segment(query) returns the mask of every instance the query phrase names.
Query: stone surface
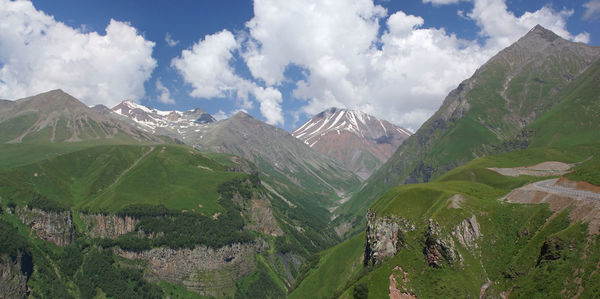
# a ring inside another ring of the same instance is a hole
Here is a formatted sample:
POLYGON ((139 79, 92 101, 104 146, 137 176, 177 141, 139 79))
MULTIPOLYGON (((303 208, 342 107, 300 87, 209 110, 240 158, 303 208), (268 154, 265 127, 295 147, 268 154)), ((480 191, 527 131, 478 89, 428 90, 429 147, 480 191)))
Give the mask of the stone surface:
POLYGON ((37 209, 31 209, 27 207, 17 207, 15 212, 18 218, 25 224, 31 227, 38 237, 46 241, 51 242, 59 246, 67 246, 76 239, 76 233, 72 217, 71 211, 57 212, 48 212, 37 209))
POLYGON ((255 266, 255 254, 267 249, 268 245, 262 238, 251 243, 241 244, 237 243, 216 249, 199 245, 193 249, 173 249, 162 247, 140 252, 128 251, 117 249, 116 254, 129 259, 139 259, 148 262, 146 278, 152 281, 163 280, 182 285, 191 290, 207 296, 232 296, 237 281, 254 270, 255 266))
POLYGON ((28 294, 28 291, 26 283, 28 278, 26 273, 21 272, 23 256, 20 255, 14 260, 5 254, 0 257, 0 298, 26 298, 28 294))
POLYGON ((404 233, 415 229, 414 225, 404 218, 396 216, 387 216, 378 218, 376 214, 372 211, 368 209, 367 214, 367 220, 366 239, 364 265, 375 265, 388 257, 393 257, 404 245, 404 233))
POLYGON ((442 233, 439 225, 435 220, 429 219, 429 224, 425 236, 425 245, 424 252, 426 263, 431 267, 440 268, 444 262, 452 263, 459 262, 462 264, 462 258, 460 254, 456 249, 455 243, 451 237, 445 236, 442 233))
POLYGON ((473 216, 464 220, 457 226, 456 226, 452 232, 452 234, 458 241, 461 245, 468 249, 473 250, 478 248, 477 240, 482 236, 479 224, 475 215, 471 215, 473 216))
POLYGON ((131 232, 135 230, 135 226, 140 220, 129 216, 120 216, 112 214, 105 215, 101 214, 86 214, 80 213, 80 217, 87 229, 89 236, 93 238, 109 238, 113 239, 121 235, 131 232))

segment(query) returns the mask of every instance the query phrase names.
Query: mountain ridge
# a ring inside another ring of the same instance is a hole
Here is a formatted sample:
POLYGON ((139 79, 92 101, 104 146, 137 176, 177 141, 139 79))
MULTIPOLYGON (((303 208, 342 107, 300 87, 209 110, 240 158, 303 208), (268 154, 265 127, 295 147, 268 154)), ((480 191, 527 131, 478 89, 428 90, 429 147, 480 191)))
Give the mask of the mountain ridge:
POLYGON ((557 104, 558 99, 555 95, 600 58, 600 48, 567 41, 561 38, 556 38, 554 33, 540 26, 536 26, 523 37, 491 58, 447 95, 438 111, 425 122, 417 132, 406 140, 383 166, 370 177, 359 191, 339 210, 349 218, 364 214, 369 204, 390 188, 399 185, 426 182, 439 175, 491 150, 511 150, 518 149, 526 145, 528 132, 521 132, 525 126, 548 111, 557 104), (526 140, 517 142, 519 134, 526 140))
POLYGON ((317 114, 292 132, 293 136, 301 140, 306 144, 317 151, 337 161, 356 174, 364 180, 388 159, 402 142, 413 133, 392 124, 385 120, 381 120, 360 111, 332 107, 317 114))
POLYGON ((125 123, 101 114, 60 89, 50 91, 0 105, 0 130, 3 134, 0 143, 43 142, 41 141, 59 142, 63 141, 72 142, 89 140, 108 139, 119 137, 138 142, 163 142, 160 138, 137 129, 125 123))

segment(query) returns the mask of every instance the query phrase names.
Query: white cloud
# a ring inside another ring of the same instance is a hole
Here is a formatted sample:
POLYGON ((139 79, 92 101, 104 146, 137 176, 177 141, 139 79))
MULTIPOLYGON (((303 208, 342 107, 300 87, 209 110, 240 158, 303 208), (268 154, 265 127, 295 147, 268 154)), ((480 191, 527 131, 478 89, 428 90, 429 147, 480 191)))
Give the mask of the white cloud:
POLYGON ((163 84, 160 80, 160 78, 158 78, 155 83, 156 90, 159 91, 160 94, 158 98, 159 101, 166 104, 174 104, 175 102, 171 97, 169 89, 163 85, 163 84))
MULTIPOLYGON (((386 18, 387 11, 370 0, 335 0, 329 1, 307 0, 254 0, 254 16, 246 25, 249 33, 248 38, 241 48, 242 55, 253 76, 271 86, 277 86, 290 78, 285 78, 285 68, 292 64, 305 70, 306 78, 297 82, 293 95, 308 102, 302 109, 306 114, 313 114, 332 106, 337 106, 362 110, 414 130, 436 111, 447 93, 465 79, 472 75, 476 69, 498 51, 514 42, 538 23, 568 39, 586 42, 590 39, 587 33, 574 36, 566 30, 566 21, 574 12, 570 10, 555 11, 549 6, 517 16, 507 10, 504 0, 474 0, 472 11, 462 15, 477 23, 486 42, 483 46, 476 41, 460 39, 442 29, 423 28, 424 21, 421 17, 409 15, 399 11, 386 18), (386 29, 382 35, 380 22, 385 22, 386 29)), ((441 4, 445 1, 429 1, 441 4)))
POLYGON ((224 110, 219 110, 218 112, 212 115, 216 120, 221 120, 226 119, 230 116, 223 111, 224 110))
POLYGON ((276 89, 271 87, 265 88, 259 87, 255 87, 253 92, 255 96, 260 103, 260 109, 261 113, 266 119, 267 123, 272 124, 283 124, 284 122, 281 105, 282 100, 282 96, 280 92, 276 89))
POLYGON ((585 20, 589 20, 598 18, 600 15, 600 0, 592 0, 583 4, 583 7, 586 9, 584 13, 583 18, 585 20))
POLYGON ((241 80, 238 76, 234 74, 233 68, 228 63, 233 56, 232 51, 236 49, 238 46, 232 33, 226 30, 211 35, 207 35, 204 39, 193 45, 192 49, 184 49, 179 57, 172 60, 171 65, 179 71, 185 81, 191 84, 193 89, 190 95, 196 97, 204 98, 223 97, 235 89, 235 85, 241 80))
POLYGON ((481 29, 480 34, 488 38, 487 42, 489 48, 499 49, 509 45, 525 34, 536 25, 539 24, 559 35, 563 38, 585 42, 589 42, 589 35, 585 33, 575 36, 571 35, 566 28, 567 19, 573 14, 573 10, 564 9, 560 11, 555 11, 550 6, 545 6, 534 12, 525 12, 521 17, 516 17, 512 12, 508 11, 504 0, 476 0, 472 11, 467 15, 475 21, 481 29))
POLYGON ((174 40, 169 32, 167 32, 165 36, 165 41, 169 47, 174 47, 180 43, 178 40, 174 40))
POLYGON ((281 109, 282 96, 279 90, 269 87, 265 88, 238 76, 230 63, 239 47, 234 35, 228 29, 214 34, 205 36, 203 40, 198 41, 192 48, 183 50, 181 56, 173 59, 171 65, 179 71, 185 81, 192 86, 191 96, 199 98, 215 98, 232 97, 238 99, 238 107, 248 109, 253 107, 248 95, 253 95, 260 104, 260 110, 268 124, 279 124, 283 125, 284 121, 281 109))
POLYGON ((137 100, 145 95, 144 82, 149 79, 152 71, 156 66, 156 62, 152 57, 153 42, 145 40, 130 24, 112 20, 106 28, 106 35, 101 35, 96 32, 85 32, 81 29, 74 29, 37 10, 30 1, 16 1, 0 0, 0 97, 15 99, 59 88, 64 90, 88 104, 102 104, 113 106, 124 99, 137 100))
MULTIPOLYGON (((459 1, 461 1, 461 0, 422 0, 423 3, 432 3, 433 5, 447 5, 447 4, 454 4, 454 3, 458 3, 459 1)), ((462 0, 462 1, 465 1, 465 0, 462 0)))

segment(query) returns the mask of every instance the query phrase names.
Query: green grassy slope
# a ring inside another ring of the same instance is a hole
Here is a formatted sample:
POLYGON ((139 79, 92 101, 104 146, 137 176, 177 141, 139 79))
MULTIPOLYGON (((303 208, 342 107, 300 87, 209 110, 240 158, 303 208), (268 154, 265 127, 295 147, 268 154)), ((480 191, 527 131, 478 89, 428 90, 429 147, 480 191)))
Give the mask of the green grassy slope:
POLYGON ((527 48, 529 38, 536 38, 534 34, 505 49, 478 70, 473 77, 465 81, 449 94, 441 108, 412 136, 405 141, 388 161, 366 181, 361 189, 337 211, 342 215, 336 220, 340 223, 353 220, 356 228, 362 225, 360 221, 369 205, 390 188, 401 184, 427 182, 446 172, 475 158, 489 153, 516 150, 529 146, 551 145, 555 146, 568 146, 597 140, 598 93, 598 67, 597 54, 591 56, 592 65, 577 47, 581 46, 565 41, 556 41, 558 37, 550 33, 553 37, 552 46, 527 48), (523 141, 517 137, 535 134, 532 139, 523 141), (584 129, 576 134, 570 133, 584 129))
POLYGON ((114 212, 130 204, 141 204, 162 205, 171 209, 201 210, 210 214, 221 210, 217 203, 217 185, 237 177, 241 177, 239 173, 227 172, 221 164, 188 147, 171 145, 120 145, 116 146, 98 146, 58 156, 38 162, 0 172, 1 188, 5 194, 35 192, 66 205, 81 208, 114 212))
POLYGON ((318 261, 313 265, 308 266, 304 275, 306 278, 289 294, 289 298, 330 298, 334 295, 339 295, 346 288, 348 283, 353 281, 358 278, 363 267, 364 234, 359 234, 348 240, 317 255, 318 261))
MULTIPOLYGON (((402 217, 415 225, 415 230, 404 234, 405 243, 399 253, 375 268, 364 268, 361 274, 344 281, 349 285, 342 296, 348 298, 368 292, 368 298, 386 298, 389 291, 390 275, 394 275, 400 289, 404 288, 419 298, 447 297, 452 298, 477 297, 481 288, 489 279, 493 281, 486 294, 498 294, 511 290, 511 297, 538 296, 553 296, 564 290, 566 297, 575 295, 581 286, 585 294, 592 294, 598 290, 598 278, 594 272, 600 260, 600 250, 597 245, 600 240, 597 236, 588 237, 586 224, 570 223, 567 210, 555 215, 544 204, 534 205, 511 204, 496 200, 513 189, 543 178, 526 176, 506 177, 491 171, 487 167, 511 167, 531 165, 545 161, 582 162, 578 167, 584 170, 597 163, 593 160, 586 160, 587 156, 600 154, 600 144, 561 148, 549 148, 541 147, 476 159, 441 176, 429 183, 399 186, 389 191, 376 201, 371 207, 378 217, 393 215, 402 217), (434 219, 440 226, 443 235, 453 239, 463 262, 445 262, 441 268, 428 267, 423 253, 426 246, 426 232, 429 219, 434 219), (457 225, 472 215, 476 217, 481 229, 482 236, 477 243, 478 249, 463 248, 452 232, 457 225), (561 258, 555 259, 543 251, 544 244, 559 244, 556 250, 561 258), (451 208, 447 198, 460 193, 466 200, 460 203, 460 208, 451 208)), ((364 246, 364 234, 322 253, 318 267, 310 271, 308 276, 292 294, 308 295, 311 289, 318 290, 321 297, 330 297, 336 293, 336 288, 320 289, 309 282, 321 280, 330 285, 344 285, 328 274, 335 269, 352 269, 353 261, 362 257, 364 246)), ((353 268, 353 273, 361 272, 353 268)))

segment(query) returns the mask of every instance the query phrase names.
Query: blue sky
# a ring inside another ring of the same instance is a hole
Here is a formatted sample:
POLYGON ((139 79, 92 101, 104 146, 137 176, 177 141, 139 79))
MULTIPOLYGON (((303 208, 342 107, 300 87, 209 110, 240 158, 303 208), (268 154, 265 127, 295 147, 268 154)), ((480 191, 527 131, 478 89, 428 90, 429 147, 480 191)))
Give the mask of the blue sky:
POLYGON ((438 108, 447 93, 499 50, 513 42, 538 22, 567 39, 600 45, 600 1, 484 0, 461 1, 455 0, 389 1, 356 0, 324 1, 301 0, 213 1, 98 1, 50 0, 34 1, 29 6, 0 0, 0 25, 15 31, 0 33, 0 97, 14 99, 56 87, 71 93, 90 105, 100 103, 110 106, 126 98, 162 110, 183 110, 200 107, 217 116, 225 117, 241 109, 272 124, 292 130, 313 114, 330 106, 340 106, 364 111, 415 131, 438 108), (42 75, 32 73, 36 69, 45 70, 42 75))

